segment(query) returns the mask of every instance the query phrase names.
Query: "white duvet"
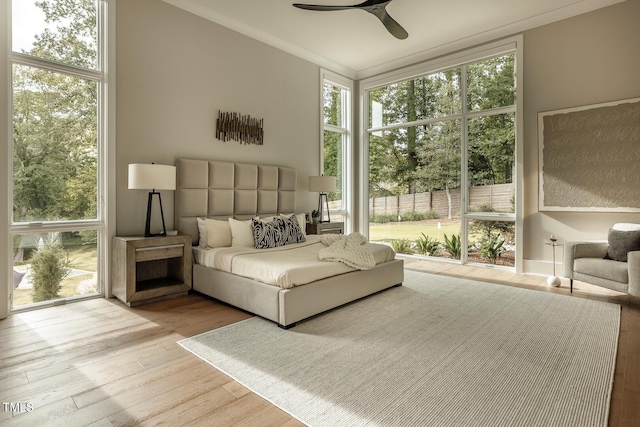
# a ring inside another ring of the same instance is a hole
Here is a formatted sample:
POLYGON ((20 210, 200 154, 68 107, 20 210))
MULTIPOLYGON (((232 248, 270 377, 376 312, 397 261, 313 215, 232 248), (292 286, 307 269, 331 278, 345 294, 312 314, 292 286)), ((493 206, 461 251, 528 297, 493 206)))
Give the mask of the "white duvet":
MULTIPOLYGON (((356 270, 342 262, 333 261, 329 262, 320 260, 319 255, 321 250, 327 248, 320 240, 320 236, 308 234, 306 242, 268 249, 258 249, 242 247, 233 247, 210 249, 194 248, 195 263, 284 288, 290 288, 356 270)), ((376 264, 393 260, 395 256, 393 249, 385 245, 365 243, 360 246, 361 250, 371 253, 376 264)))

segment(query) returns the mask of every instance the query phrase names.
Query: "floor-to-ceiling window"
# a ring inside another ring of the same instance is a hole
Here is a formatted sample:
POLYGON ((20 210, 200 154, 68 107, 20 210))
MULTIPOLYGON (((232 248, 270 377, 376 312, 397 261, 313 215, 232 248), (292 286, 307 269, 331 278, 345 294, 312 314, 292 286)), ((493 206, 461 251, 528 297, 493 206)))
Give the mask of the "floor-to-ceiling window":
POLYGON ((13 259, 12 264, 11 309, 28 308, 102 294, 107 262, 106 243, 107 109, 107 39, 106 16, 108 2, 103 0, 12 0, 8 17, 11 41, 8 56, 10 70, 10 116, 9 203, 12 208, 8 227, 13 259))
POLYGON ((517 146, 522 143, 518 125, 519 109, 518 64, 520 39, 516 38, 374 78, 362 81, 363 115, 362 161, 366 183, 362 188, 362 202, 366 212, 362 219, 371 240, 388 242, 400 253, 415 254, 458 262, 515 267, 518 254, 520 184, 517 146))
POLYGON ((323 70, 321 79, 322 91, 322 136, 321 169, 323 176, 336 176, 336 192, 328 194, 329 206, 331 221, 344 221, 346 228, 350 230, 351 218, 351 194, 352 182, 351 165, 352 117, 352 103, 353 81, 323 70))

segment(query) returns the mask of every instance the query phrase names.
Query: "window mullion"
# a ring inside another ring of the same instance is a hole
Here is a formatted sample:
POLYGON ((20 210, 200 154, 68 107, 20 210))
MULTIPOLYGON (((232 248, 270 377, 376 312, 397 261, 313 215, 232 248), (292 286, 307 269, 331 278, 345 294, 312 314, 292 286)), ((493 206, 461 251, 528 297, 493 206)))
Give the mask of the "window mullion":
POLYGON ((12 52, 9 56, 10 62, 13 64, 28 66, 48 71, 60 73, 80 78, 98 81, 102 81, 104 78, 104 73, 97 71, 82 68, 57 62, 35 57, 20 53, 12 52))
POLYGON ((340 134, 347 134, 348 132, 349 131, 345 128, 339 127, 333 125, 325 124, 323 127, 324 130, 340 134))
POLYGON ((460 229, 461 255, 461 261, 464 265, 468 260, 468 225, 465 217, 467 212, 467 202, 469 197, 468 172, 468 119, 467 78, 468 67, 466 65, 461 67, 461 95, 463 118, 461 121, 461 178, 460 182, 461 186, 460 210, 461 214, 460 229))
POLYGON ((485 117, 503 114, 516 112, 516 105, 511 105, 513 106, 502 107, 484 110, 471 112, 466 113, 465 116, 470 119, 478 117, 485 117))
POLYGON ((366 129, 366 131, 371 133, 376 132, 395 129, 413 127, 419 126, 446 121, 461 120, 463 116, 462 114, 458 114, 454 115, 451 115, 439 117, 424 119, 413 121, 393 124, 389 125, 366 129))

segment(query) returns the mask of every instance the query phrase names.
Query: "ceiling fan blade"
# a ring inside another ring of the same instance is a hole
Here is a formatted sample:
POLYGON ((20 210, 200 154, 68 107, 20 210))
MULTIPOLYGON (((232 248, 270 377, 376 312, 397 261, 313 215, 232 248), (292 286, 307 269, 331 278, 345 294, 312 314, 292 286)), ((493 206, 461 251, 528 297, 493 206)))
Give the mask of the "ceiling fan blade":
POLYGON ((407 38, 408 34, 406 30, 385 11, 380 14, 375 14, 380 20, 390 33, 397 38, 402 40, 407 38))
POLYGON ((343 10, 347 10, 355 8, 355 6, 339 6, 321 5, 299 4, 297 3, 292 6, 302 9, 306 10, 319 11, 330 11, 343 10))
POLYGON ((303 4, 297 3, 293 4, 293 6, 301 9, 317 11, 333 11, 337 10, 360 9, 364 9, 376 6, 380 4, 385 4, 390 2, 392 0, 367 0, 359 4, 353 5, 338 6, 334 5, 323 5, 303 4))
POLYGON ((381 4, 385 4, 391 2, 391 0, 367 0, 363 2, 355 6, 359 8, 364 8, 374 6, 381 4))
POLYGON ((399 39, 406 39, 408 35, 407 31, 387 13, 386 6, 393 0, 367 0, 357 5, 338 6, 334 5, 321 5, 303 4, 297 3, 293 4, 294 7, 306 10, 317 11, 333 11, 340 10, 361 9, 376 16, 393 36, 399 39))

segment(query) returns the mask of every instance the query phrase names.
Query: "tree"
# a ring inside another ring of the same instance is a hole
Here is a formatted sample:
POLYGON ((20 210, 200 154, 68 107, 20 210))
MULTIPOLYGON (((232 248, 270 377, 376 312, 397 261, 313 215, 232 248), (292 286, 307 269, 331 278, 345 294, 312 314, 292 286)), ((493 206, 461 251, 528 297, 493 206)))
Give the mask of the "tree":
MULTIPOLYGON (((13 65, 13 141, 14 221, 33 221, 95 218, 97 214, 97 82, 91 80, 25 65, 13 65)), ((96 2, 91 0, 43 0, 35 4, 44 11, 46 23, 55 24, 55 29, 48 28, 41 34, 35 36, 33 47, 24 53, 36 57, 94 70, 97 62, 96 2)))
POLYGON ((369 159, 370 163, 369 170, 369 196, 373 198, 389 196, 395 193, 386 184, 395 182, 395 170, 390 159, 393 159, 392 146, 389 139, 371 134, 369 142, 369 159))
POLYGON ((467 101, 469 111, 478 111, 507 106, 515 104, 515 81, 514 77, 515 63, 514 54, 492 58, 471 64, 467 68, 467 101))
POLYGON ((41 34, 35 36, 34 47, 28 53, 34 56, 87 69, 95 69, 97 65, 97 36, 96 32, 97 6, 95 0, 42 0, 35 3, 44 13, 46 23, 55 24, 55 32, 48 28, 41 34))
POLYGON ((460 120, 451 120, 425 126, 427 130, 419 150, 421 165, 414 173, 422 191, 446 190, 448 205, 448 218, 452 218, 453 203, 451 189, 460 188, 461 172, 461 150, 460 143, 461 137, 460 120))
POLYGON ((508 183, 512 182, 515 150, 515 113, 473 118, 469 123, 469 175, 471 185, 488 185, 508 183))
MULTIPOLYGON (((462 122, 454 117, 462 113, 462 68, 454 68, 407 81, 395 83, 370 91, 370 103, 382 106, 383 121, 374 125, 370 115, 370 126, 377 127, 408 123, 407 127, 395 127, 370 135, 369 141, 370 163, 370 195, 398 195, 416 191, 446 190, 449 197, 449 212, 451 216, 452 207, 451 190, 461 186, 460 178, 462 163, 462 122), (411 123, 428 121, 427 124, 415 125, 411 123)), ((515 114, 491 114, 491 109, 513 105, 515 100, 514 55, 506 55, 467 65, 467 110, 474 112, 487 112, 468 120, 468 164, 470 185, 483 185, 512 182, 515 142, 515 114)))
POLYGON ((61 281, 70 273, 69 261, 63 248, 50 240, 41 245, 30 259, 31 269, 31 274, 33 286, 32 293, 33 302, 46 301, 60 297, 59 293, 61 289, 61 281))
MULTIPOLYGON (((469 122, 469 161, 470 185, 486 185, 506 183, 512 182, 512 175, 515 151, 515 114, 511 113, 476 117, 469 122)), ((472 111, 479 111, 508 106, 515 104, 514 55, 507 55, 489 59, 468 66, 468 108, 472 111)))
MULTIPOLYGON (((323 150, 324 167, 323 174, 329 176, 336 176, 338 184, 342 182, 342 134, 325 129, 324 133, 323 150)), ((342 90, 338 87, 328 84, 323 84, 323 104, 325 124, 340 126, 342 117, 342 90)), ((338 185, 337 191, 328 195, 329 200, 333 201, 342 199, 342 190, 341 185, 338 185)))
MULTIPOLYGON (((441 117, 459 113, 461 109, 460 86, 460 69, 454 69, 383 87, 370 92, 371 102, 380 104, 384 113, 383 125, 398 123, 412 123, 418 120, 441 117)), ((424 143, 430 138, 429 134, 433 125, 424 126, 410 125, 385 131, 383 136, 378 135, 370 137, 370 153, 376 152, 379 156, 370 158, 370 171, 386 172, 379 176, 375 172, 371 174, 370 181, 374 181, 373 186, 383 186, 395 194, 405 194, 415 192, 419 188, 441 189, 446 187, 435 188, 435 183, 425 183, 426 176, 419 172, 426 164, 424 143), (392 181, 380 181, 391 177, 392 181)))

